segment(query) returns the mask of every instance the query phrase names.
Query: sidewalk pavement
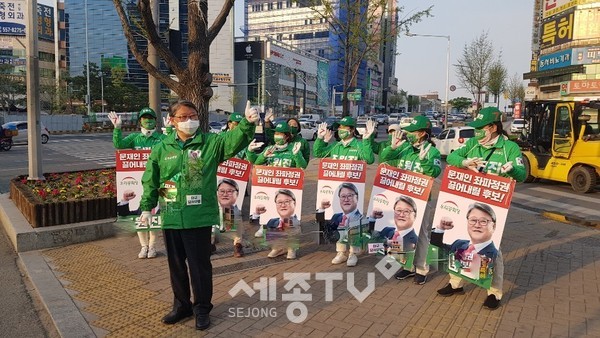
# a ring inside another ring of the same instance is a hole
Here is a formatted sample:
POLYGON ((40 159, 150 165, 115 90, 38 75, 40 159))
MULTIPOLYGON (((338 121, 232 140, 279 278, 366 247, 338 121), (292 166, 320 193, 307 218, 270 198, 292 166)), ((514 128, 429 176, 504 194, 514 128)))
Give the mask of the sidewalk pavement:
MULTIPOLYGON (((257 336, 314 337, 395 336, 528 337, 600 337, 600 230, 593 228, 560 223, 513 206, 510 210, 502 242, 505 265, 504 296, 499 310, 491 311, 481 307, 486 296, 485 290, 471 285, 465 287, 467 293, 446 298, 437 295, 436 290, 446 285, 449 279, 443 272, 431 273, 426 285, 415 285, 411 280, 399 281, 387 278, 376 268, 381 257, 361 255, 357 267, 330 264, 335 252, 334 244, 320 245, 305 243, 299 252, 297 260, 288 261, 283 257, 268 259, 266 250, 250 252, 243 258, 232 258, 231 243, 226 236, 218 245, 218 251, 213 257, 214 285, 212 324, 207 331, 195 331, 193 318, 176 325, 161 324, 161 317, 171 310, 172 300, 168 270, 162 238, 158 239, 160 255, 153 259, 138 259, 139 243, 135 233, 121 232, 116 237, 92 242, 19 254, 22 265, 62 336, 67 337, 166 337, 199 336, 222 337, 257 336), (302 293, 312 295, 301 302, 306 305, 307 317, 303 322, 294 323, 288 318, 302 315, 302 304, 284 299, 285 294, 292 292, 284 278, 286 273, 308 273, 302 293), (361 303, 348 290, 355 284, 358 291, 364 290, 370 278, 374 278, 376 288, 361 303), (250 287, 263 290, 251 296, 239 292, 234 298, 228 292, 242 280, 250 287), (333 281, 333 294, 330 300, 326 282, 318 279, 316 273, 338 273, 339 280, 333 281)), ((314 197, 303 208, 303 231, 310 241, 315 226, 314 216, 306 212, 314 207, 314 197)), ((307 174, 312 189, 315 178, 307 174)))

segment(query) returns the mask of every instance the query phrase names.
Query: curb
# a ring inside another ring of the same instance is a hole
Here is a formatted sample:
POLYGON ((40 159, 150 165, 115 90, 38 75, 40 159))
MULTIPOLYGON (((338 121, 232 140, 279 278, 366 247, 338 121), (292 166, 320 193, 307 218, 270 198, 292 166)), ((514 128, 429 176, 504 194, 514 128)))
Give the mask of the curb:
POLYGON ((9 198, 9 193, 0 195, 0 222, 4 228, 8 237, 17 253, 68 245, 96 240, 114 236, 115 232, 113 224, 115 219, 108 219, 64 225, 38 228, 32 228, 20 211, 9 198))

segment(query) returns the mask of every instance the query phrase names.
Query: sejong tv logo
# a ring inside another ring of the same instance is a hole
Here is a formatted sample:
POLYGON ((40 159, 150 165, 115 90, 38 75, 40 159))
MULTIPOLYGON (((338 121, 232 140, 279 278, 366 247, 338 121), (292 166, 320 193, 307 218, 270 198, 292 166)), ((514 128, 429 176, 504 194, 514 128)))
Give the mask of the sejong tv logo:
MULTIPOLYGON (((278 299, 277 277, 260 277, 259 282, 254 282, 251 287, 243 278, 229 290, 229 295, 234 298, 242 293, 251 298, 258 293, 260 302, 274 302, 280 300, 288 303, 285 313, 289 321, 298 324, 304 322, 308 316, 308 306, 304 303, 313 301, 313 295, 310 291, 311 287, 309 281, 313 280, 317 283, 324 283, 325 289, 325 302, 334 302, 334 283, 346 281, 346 291, 361 303, 375 291, 375 272, 367 272, 367 285, 360 291, 355 285, 355 272, 320 272, 312 274, 308 272, 293 273, 284 271, 283 276, 285 292, 281 292, 278 299)), ((227 314, 231 318, 254 318, 277 317, 277 308, 269 305, 257 307, 230 307, 227 314)), ((386 279, 390 278, 403 267, 395 259, 385 256, 374 266, 386 279)), ((340 290, 337 284, 335 290, 340 290)))

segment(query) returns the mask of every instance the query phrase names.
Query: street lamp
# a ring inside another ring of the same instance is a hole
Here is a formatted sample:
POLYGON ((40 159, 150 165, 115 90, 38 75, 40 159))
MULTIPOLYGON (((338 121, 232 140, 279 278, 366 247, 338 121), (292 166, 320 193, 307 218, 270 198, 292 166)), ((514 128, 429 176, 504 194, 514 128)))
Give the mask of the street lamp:
POLYGON ((448 122, 448 102, 449 80, 449 75, 450 53, 450 35, 442 35, 420 34, 416 34, 407 32, 406 35, 410 37, 426 37, 443 38, 447 39, 447 46, 446 67, 446 71, 445 94, 445 99, 444 122, 444 128, 447 128, 448 122))

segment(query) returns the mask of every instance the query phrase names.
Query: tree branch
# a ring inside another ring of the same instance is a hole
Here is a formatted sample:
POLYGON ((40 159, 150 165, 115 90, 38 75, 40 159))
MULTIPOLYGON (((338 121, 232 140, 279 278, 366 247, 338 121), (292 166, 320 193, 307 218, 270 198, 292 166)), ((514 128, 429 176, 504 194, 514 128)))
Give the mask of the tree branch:
POLYGON ((233 6, 235 0, 226 0, 223 5, 220 12, 209 29, 208 34, 209 45, 214 40, 220 31, 222 27, 226 21, 229 14, 233 6))

